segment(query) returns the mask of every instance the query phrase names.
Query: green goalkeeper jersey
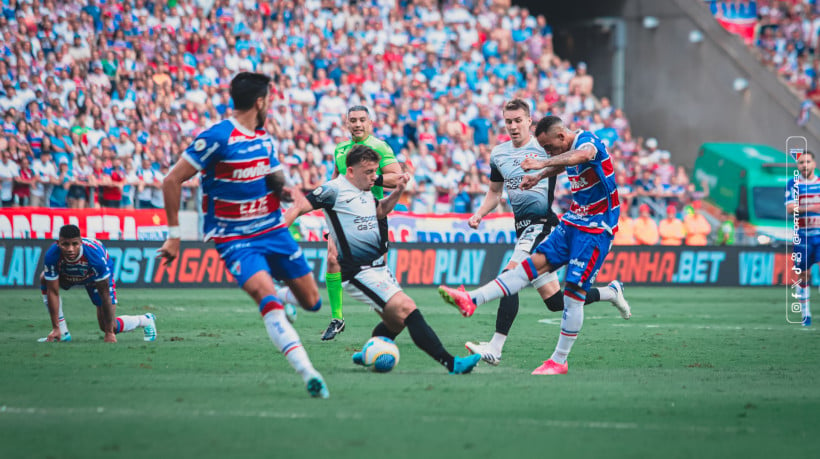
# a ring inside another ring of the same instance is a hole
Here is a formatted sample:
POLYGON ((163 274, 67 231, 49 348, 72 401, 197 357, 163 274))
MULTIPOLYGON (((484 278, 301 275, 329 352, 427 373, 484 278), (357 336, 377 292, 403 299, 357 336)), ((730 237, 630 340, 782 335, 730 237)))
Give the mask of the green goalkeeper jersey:
MULTIPOLYGON (((355 142, 351 139, 340 143, 336 146, 334 153, 335 163, 339 174, 346 175, 346 157, 348 152, 357 144, 363 144, 371 148, 378 153, 381 158, 377 172, 381 176, 382 170, 385 166, 398 162, 392 149, 387 143, 371 135, 360 142, 355 142)), ((384 191, 382 186, 374 186, 371 190, 375 198, 381 200, 384 196, 384 191)))

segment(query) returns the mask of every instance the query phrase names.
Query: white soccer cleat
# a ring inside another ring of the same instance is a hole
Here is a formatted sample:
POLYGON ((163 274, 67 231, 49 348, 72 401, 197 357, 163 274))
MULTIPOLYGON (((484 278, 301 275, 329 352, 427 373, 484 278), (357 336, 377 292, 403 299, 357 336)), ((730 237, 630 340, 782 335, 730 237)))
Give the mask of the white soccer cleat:
POLYGON ((481 359, 490 365, 496 366, 500 363, 501 357, 501 352, 497 352, 488 342, 472 343, 474 342, 467 342, 464 347, 473 354, 481 354, 481 359))
POLYGON ((144 341, 149 342, 156 341, 157 336, 156 323, 155 324, 156 319, 155 315, 151 313, 146 313, 145 318, 149 320, 149 324, 143 327, 144 337, 144 341))
POLYGON ((620 313, 621 317, 627 321, 631 316, 631 310, 629 305, 624 296, 623 290, 623 285, 619 280, 614 280, 608 284, 608 287, 614 290, 615 294, 615 298, 611 301, 614 307, 616 307, 620 313))

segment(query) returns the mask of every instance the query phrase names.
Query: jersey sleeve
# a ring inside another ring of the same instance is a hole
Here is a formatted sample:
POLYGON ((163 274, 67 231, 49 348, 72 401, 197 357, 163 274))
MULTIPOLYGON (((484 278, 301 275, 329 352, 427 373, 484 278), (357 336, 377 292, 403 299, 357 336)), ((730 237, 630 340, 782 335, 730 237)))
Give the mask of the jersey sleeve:
POLYGON ((494 160, 491 157, 490 164, 490 173, 489 177, 491 182, 504 182, 504 178, 496 164, 494 160))
POLYGON ((92 271, 93 275, 93 281, 98 282, 104 280, 110 277, 112 273, 108 262, 108 258, 107 254, 103 248, 96 246, 85 246, 84 251, 89 263, 89 267, 92 271))
POLYGON ((317 188, 307 195, 306 197, 314 209, 331 209, 335 206, 338 190, 332 181, 317 188))
POLYGON ((275 145, 272 139, 268 139, 266 145, 269 149, 270 153, 269 158, 270 168, 269 173, 273 173, 283 169, 282 165, 279 161, 276 154, 275 145))
POLYGON ((379 165, 380 172, 386 166, 392 164, 399 162, 398 161, 391 147, 385 142, 381 142, 379 146, 375 149, 381 158, 379 165))
POLYGON ((222 142, 219 137, 216 129, 210 128, 202 132, 188 147, 181 156, 198 170, 206 169, 210 165, 214 163, 218 158, 221 153, 222 142))
POLYGON ((44 270, 43 272, 45 280, 53 281, 59 279, 59 269, 60 251, 59 246, 55 243, 47 250, 44 259, 44 270))

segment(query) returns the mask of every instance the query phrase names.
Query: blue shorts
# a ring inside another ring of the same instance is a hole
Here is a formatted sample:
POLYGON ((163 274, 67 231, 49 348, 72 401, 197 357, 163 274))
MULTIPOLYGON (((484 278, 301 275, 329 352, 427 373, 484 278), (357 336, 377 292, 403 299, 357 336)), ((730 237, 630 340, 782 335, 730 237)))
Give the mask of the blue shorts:
MULTIPOLYGON (((91 301, 97 307, 101 307, 103 304, 95 282, 84 284, 84 286, 91 301)), ((112 304, 116 305, 117 301, 116 286, 112 275, 108 279, 110 292, 111 296, 112 304)), ((83 284, 76 284, 60 281, 60 288, 67 290, 76 285, 83 285, 83 284)), ((46 293, 46 288, 44 280, 41 285, 41 291, 44 296, 46 293)))
POLYGON ((278 280, 296 279, 312 272, 302 253, 301 249, 286 228, 255 237, 215 245, 216 249, 225 263, 228 270, 235 278, 241 288, 252 276, 261 271, 265 271, 278 280))
POLYGON ((548 237, 547 239, 536 247, 535 252, 544 254, 552 268, 556 269, 564 265, 568 265, 566 277, 566 283, 579 285, 583 290, 588 291, 605 259, 611 249, 613 236, 606 232, 598 234, 584 232, 574 227, 566 225, 562 222, 548 237))
POLYGON ((801 237, 801 244, 796 244, 793 248, 793 253, 794 265, 804 271, 808 270, 813 265, 820 261, 820 236, 812 236, 808 237, 801 237))

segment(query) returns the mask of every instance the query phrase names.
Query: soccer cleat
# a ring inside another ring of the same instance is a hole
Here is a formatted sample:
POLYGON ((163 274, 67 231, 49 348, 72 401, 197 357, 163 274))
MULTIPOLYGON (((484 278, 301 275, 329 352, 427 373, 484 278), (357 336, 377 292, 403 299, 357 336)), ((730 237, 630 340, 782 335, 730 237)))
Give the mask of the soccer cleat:
POLYGON ((352 360, 354 364, 358 365, 365 366, 363 352, 355 352, 352 356, 352 360))
POLYGON ((802 325, 805 327, 809 327, 812 325, 812 321, 811 316, 807 316, 803 318, 802 325))
POLYGON ((624 289, 623 285, 619 280, 614 280, 608 284, 609 288, 614 289, 616 297, 612 301, 613 306, 618 309, 623 319, 628 320, 631 316, 631 310, 629 305, 625 298, 623 293, 624 289))
POLYGON ((329 391, 321 376, 317 372, 315 375, 309 378, 306 384, 307 390, 312 397, 325 399, 329 398, 329 391))
POLYGON ((487 342, 474 343, 468 341, 465 345, 466 349, 472 353, 481 355, 481 359, 490 365, 496 366, 500 363, 501 357, 501 352, 496 353, 495 349, 487 342))
POLYGON ((333 318, 330 323, 323 335, 322 334, 321 340, 331 340, 335 338, 337 334, 341 333, 345 328, 345 321, 342 319, 337 319, 333 318))
POLYGON ((476 307, 471 298, 462 285, 457 289, 441 285, 438 290, 441 297, 448 303, 456 307, 464 317, 468 317, 472 316, 476 308, 476 307))
POLYGON ((560 364, 551 359, 549 359, 531 373, 533 375, 556 375, 567 374, 568 370, 568 364, 567 362, 560 364))
POLYGON ((144 337, 144 341, 149 342, 156 341, 157 333, 155 321, 156 319, 155 315, 151 313, 148 313, 144 315, 148 320, 150 324, 143 326, 144 337))
MULTIPOLYGON (((71 342, 72 340, 72 336, 71 338, 70 332, 66 332, 62 334, 60 339, 59 342, 71 342)), ((44 338, 40 338, 36 341, 43 343, 41 342, 48 342, 48 337, 42 337, 44 338)))
POLYGON ((473 354, 465 357, 454 357, 454 363, 453 370, 449 373, 454 375, 459 374, 466 374, 471 372, 481 359, 481 355, 477 354, 473 354))

